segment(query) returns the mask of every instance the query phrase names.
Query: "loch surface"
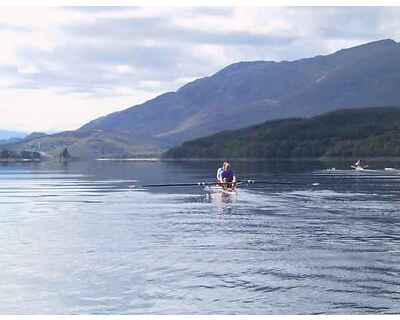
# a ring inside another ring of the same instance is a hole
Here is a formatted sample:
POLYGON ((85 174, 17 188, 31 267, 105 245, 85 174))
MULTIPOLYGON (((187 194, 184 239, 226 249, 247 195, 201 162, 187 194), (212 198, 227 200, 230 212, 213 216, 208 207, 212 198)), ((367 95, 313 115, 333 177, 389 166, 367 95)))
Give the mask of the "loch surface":
POLYGON ((145 189, 140 186, 146 183, 191 182, 212 181, 219 163, 214 161, 161 162, 157 161, 95 161, 71 163, 66 165, 48 163, 0 165, 0 314, 301 314, 355 314, 400 313, 400 170, 400 163, 370 163, 371 170, 360 172, 349 170, 349 163, 328 164, 317 162, 232 162, 236 173, 240 178, 268 180, 268 184, 241 188, 236 194, 207 193, 199 187, 145 189), (337 170, 325 170, 333 166, 337 170))

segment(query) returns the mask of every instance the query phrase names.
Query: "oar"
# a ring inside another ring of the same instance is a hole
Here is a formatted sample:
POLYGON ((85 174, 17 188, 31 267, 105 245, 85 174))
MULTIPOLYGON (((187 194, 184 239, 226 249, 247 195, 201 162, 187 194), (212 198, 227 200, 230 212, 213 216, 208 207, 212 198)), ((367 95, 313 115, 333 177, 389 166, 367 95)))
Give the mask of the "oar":
MULTIPOLYGON (((296 185, 296 182, 292 181, 293 182, 282 182, 270 180, 257 180, 259 181, 253 180, 239 180, 238 184, 246 184, 250 185, 254 184, 258 184, 277 185, 296 185)), ((321 184, 317 182, 315 182, 310 184, 313 186, 318 186, 321 184)), ((300 184, 300 182, 297 182, 297 184, 300 184)))
POLYGON ((243 184, 274 184, 291 185, 295 183, 293 182, 279 182, 271 180, 257 180, 259 181, 253 180, 239 180, 238 183, 243 184))
POLYGON ((215 182, 199 182, 195 183, 181 183, 163 184, 152 184, 142 185, 142 187, 177 187, 196 186, 205 186, 214 185, 217 183, 215 182))
MULTIPOLYGON (((141 186, 144 187, 180 187, 199 186, 207 186, 229 184, 233 184, 233 182, 220 183, 218 182, 212 182, 202 181, 204 182, 186 183, 181 183, 159 184, 146 184, 141 186)), ((269 180, 258 180, 260 181, 253 180, 249 179, 251 180, 240 180, 236 182, 237 185, 244 184, 262 184, 283 185, 292 185, 295 183, 291 182, 280 182, 269 180)))

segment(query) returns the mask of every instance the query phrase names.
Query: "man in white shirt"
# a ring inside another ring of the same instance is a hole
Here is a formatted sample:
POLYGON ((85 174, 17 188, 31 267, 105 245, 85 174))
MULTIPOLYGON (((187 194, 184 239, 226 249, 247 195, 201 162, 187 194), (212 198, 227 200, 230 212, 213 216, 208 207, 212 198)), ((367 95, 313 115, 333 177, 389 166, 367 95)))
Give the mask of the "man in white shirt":
POLYGON ((222 174, 224 170, 225 164, 226 166, 227 161, 224 161, 222 167, 221 167, 217 170, 217 174, 216 176, 217 182, 221 182, 219 183, 223 182, 222 179, 222 174))

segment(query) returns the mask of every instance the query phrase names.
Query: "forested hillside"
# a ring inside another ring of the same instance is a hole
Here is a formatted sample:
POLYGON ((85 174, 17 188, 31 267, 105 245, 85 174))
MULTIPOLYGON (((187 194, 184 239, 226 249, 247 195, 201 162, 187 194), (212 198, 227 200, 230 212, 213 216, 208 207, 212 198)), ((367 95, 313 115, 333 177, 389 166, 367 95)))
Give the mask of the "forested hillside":
POLYGON ((244 129, 229 131, 190 141, 168 151, 164 156, 168 158, 310 158, 333 157, 400 157, 400 108, 392 107, 381 107, 379 108, 355 109, 348 109, 336 111, 308 119, 301 119, 297 118, 271 121, 244 129))

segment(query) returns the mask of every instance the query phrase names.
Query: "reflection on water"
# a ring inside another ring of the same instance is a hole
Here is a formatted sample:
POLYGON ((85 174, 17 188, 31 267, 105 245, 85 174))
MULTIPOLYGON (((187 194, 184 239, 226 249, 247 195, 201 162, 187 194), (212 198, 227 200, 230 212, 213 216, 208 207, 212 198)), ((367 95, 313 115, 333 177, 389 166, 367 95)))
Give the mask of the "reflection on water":
POLYGON ((397 164, 381 164, 380 169, 363 172, 348 171, 344 164, 332 164, 337 170, 325 170, 321 163, 301 162, 296 163, 242 162, 233 165, 240 177, 268 180, 270 184, 240 189, 237 194, 207 192, 197 187, 144 189, 139 186, 144 183, 154 183, 212 181, 218 162, 96 162, 91 163, 73 163, 61 168, 57 165, 7 166, 0 167, 0 265, 0 313, 56 313, 60 314, 93 313, 111 314, 142 313, 240 313, 244 314, 299 313, 359 314, 364 313, 399 313, 400 236, 399 195, 400 176, 397 164))

